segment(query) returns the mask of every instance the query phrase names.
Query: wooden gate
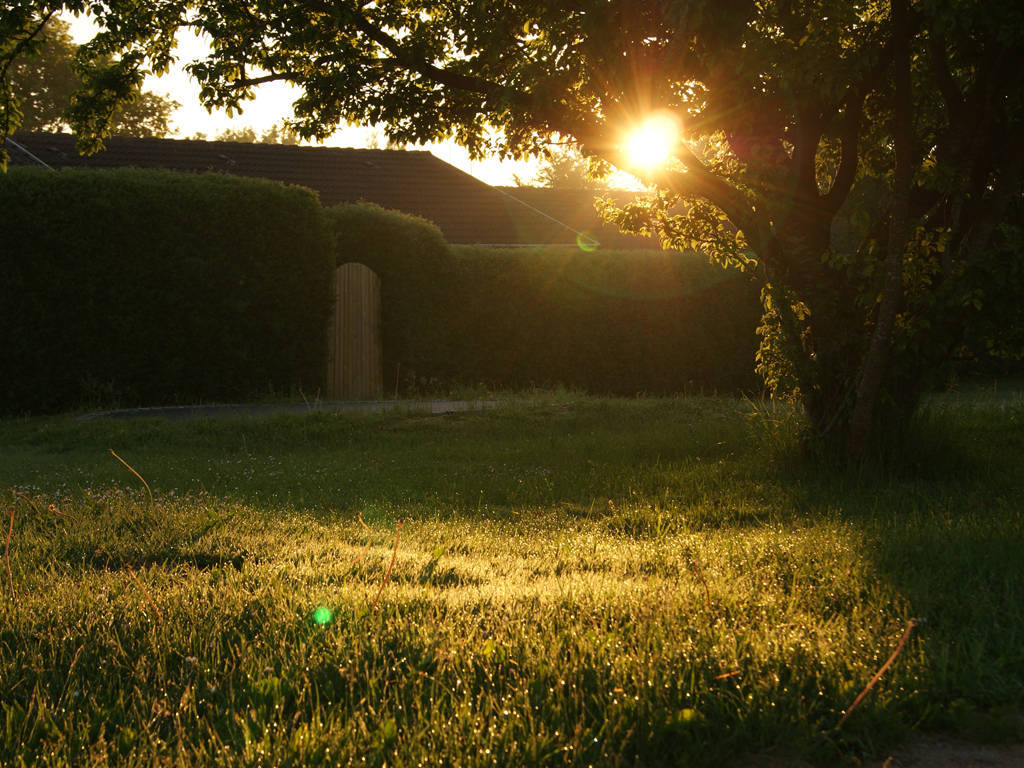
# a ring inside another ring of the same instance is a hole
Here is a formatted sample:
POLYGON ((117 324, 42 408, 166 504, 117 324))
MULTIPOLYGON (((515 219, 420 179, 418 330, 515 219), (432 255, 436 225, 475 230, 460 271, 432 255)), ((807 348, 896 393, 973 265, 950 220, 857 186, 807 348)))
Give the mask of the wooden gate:
POLYGON ((335 278, 336 306, 329 334, 329 365, 327 381, 327 397, 334 399, 376 399, 382 397, 383 385, 381 329, 381 303, 380 280, 374 272, 363 264, 347 263, 337 268, 335 278))

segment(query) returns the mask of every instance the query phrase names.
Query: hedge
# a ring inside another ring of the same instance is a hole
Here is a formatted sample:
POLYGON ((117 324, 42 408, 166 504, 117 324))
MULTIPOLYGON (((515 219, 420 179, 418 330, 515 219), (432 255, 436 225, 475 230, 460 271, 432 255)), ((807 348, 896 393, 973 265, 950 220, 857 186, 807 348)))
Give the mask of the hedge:
POLYGON ((396 381, 402 393, 428 392, 459 385, 520 389, 535 386, 564 386, 599 393, 619 394, 757 390, 760 385, 753 372, 760 312, 759 292, 743 276, 723 271, 693 254, 652 251, 600 251, 589 253, 575 249, 502 249, 446 245, 439 230, 427 221, 369 204, 342 205, 328 211, 337 241, 337 264, 353 261, 366 264, 381 277, 385 371, 388 392, 396 381))
POLYGON ((599 250, 589 253, 575 249, 516 249, 456 248, 455 310, 452 367, 464 381, 508 388, 560 385, 596 393, 625 395, 757 390, 761 386, 753 372, 760 312, 759 292, 744 276, 710 265, 695 253, 599 250))
POLYGON ((51 171, 13 168, 0 179, 0 270, 0 335, 5 373, 0 388, 0 411, 7 413, 43 412, 100 404, 142 405, 242 399, 271 391, 316 390, 322 383, 326 362, 326 325, 331 306, 331 239, 321 207, 312 191, 271 182, 217 174, 188 174, 130 169, 51 171))

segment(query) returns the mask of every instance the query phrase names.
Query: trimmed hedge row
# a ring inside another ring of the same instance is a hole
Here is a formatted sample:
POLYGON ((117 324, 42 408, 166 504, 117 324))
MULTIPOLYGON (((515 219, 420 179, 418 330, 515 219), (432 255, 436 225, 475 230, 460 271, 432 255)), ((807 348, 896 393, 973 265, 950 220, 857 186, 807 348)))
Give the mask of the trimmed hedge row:
POLYGON ((51 171, 15 168, 0 178, 0 271, 0 340, 5 374, 0 381, 0 413, 44 412, 96 404, 142 405, 234 399, 304 387, 314 392, 322 383, 326 361, 326 325, 331 306, 331 238, 315 195, 307 189, 219 174, 187 174, 129 169, 51 171))
POLYGON ((453 355, 449 362, 464 381, 511 388, 560 385, 596 393, 628 395, 710 391, 754 391, 761 386, 753 372, 760 312, 759 291, 738 273, 728 273, 693 254, 652 251, 606 251, 458 248, 456 252, 453 355))
POLYGON ((6 375, 0 381, 0 413, 45 412, 91 405, 143 405, 243 399, 302 388, 315 393, 323 383, 333 265, 356 260, 376 270, 382 281, 385 381, 398 381, 402 393, 466 384, 505 388, 560 385, 600 393, 756 390, 753 361, 760 308, 755 288, 688 253, 448 247, 437 227, 424 220, 368 204, 344 205, 324 211, 309 190, 226 175, 127 170, 53 172, 15 168, 0 178, 0 303, 0 339, 6 375))
POLYGON ((559 385, 599 393, 627 394, 754 390, 761 386, 753 372, 760 312, 759 291, 739 275, 727 273, 692 254, 646 251, 601 251, 590 253, 572 249, 500 249, 446 245, 439 230, 429 222, 370 204, 341 205, 327 211, 337 240, 337 263, 361 262, 381 277, 386 388, 398 381, 401 392, 428 391, 453 384, 515 389, 559 385))

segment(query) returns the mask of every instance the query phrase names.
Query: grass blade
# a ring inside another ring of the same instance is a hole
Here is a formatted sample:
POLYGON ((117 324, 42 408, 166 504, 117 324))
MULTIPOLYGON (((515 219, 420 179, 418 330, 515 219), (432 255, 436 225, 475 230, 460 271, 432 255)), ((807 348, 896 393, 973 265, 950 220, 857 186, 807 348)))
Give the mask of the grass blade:
POLYGON ((149 485, 143 477, 130 465, 112 449, 109 449, 109 452, 141 481, 145 487, 149 495, 151 506, 155 503, 152 491, 149 485))
POLYGON ((350 571, 363 560, 370 548, 372 541, 372 532, 363 519, 361 509, 358 513, 358 521, 362 527, 366 530, 368 537, 367 541, 361 553, 354 558, 348 565, 345 570, 346 572, 350 571))
POLYGON ((397 524, 395 540, 392 558, 387 571, 384 576, 375 599, 371 607, 371 611, 375 609, 379 601, 385 586, 390 578, 397 556, 397 552, 400 532, 403 525, 403 520, 399 520, 397 524))
POLYGON ((8 577, 11 596, 12 601, 16 601, 16 595, 14 587, 12 574, 10 566, 9 555, 10 543, 13 530, 15 511, 13 507, 10 510, 10 522, 5 545, 5 564, 8 577))

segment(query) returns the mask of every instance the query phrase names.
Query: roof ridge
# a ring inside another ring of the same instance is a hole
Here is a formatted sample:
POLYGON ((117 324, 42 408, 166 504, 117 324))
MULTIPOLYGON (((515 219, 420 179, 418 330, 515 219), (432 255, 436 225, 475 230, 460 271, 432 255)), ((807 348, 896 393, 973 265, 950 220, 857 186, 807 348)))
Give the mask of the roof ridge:
MULTIPOLYGON (((196 144, 214 146, 257 147, 261 149, 272 148, 294 150, 322 150, 367 153, 419 155, 433 155, 428 149, 401 149, 350 147, 344 147, 320 144, 316 145, 267 143, 185 137, 168 137, 108 136, 103 141, 129 144, 139 142, 173 142, 179 144, 196 144)), ((75 134, 64 132, 32 131, 16 131, 14 135, 43 137, 68 141, 78 138, 75 134)))

